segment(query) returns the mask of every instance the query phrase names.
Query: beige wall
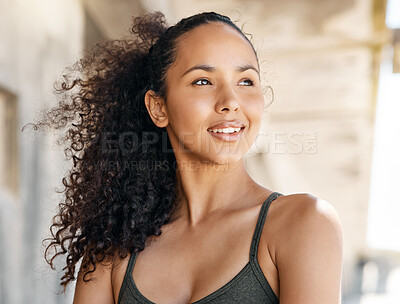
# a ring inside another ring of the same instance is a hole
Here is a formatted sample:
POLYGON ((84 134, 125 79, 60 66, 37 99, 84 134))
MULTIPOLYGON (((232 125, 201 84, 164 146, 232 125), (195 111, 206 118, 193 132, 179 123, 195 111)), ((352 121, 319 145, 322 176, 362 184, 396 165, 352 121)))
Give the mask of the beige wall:
MULTIPOLYGON (((15 131, 7 126, 2 137, 8 137, 11 133, 17 143, 18 151, 10 152, 16 159, 17 164, 1 172, 8 179, 13 176, 19 176, 16 191, 12 191, 7 182, 0 183, 0 303, 8 304, 37 303, 69 303, 70 299, 57 296, 59 275, 51 271, 45 263, 42 254, 41 239, 48 234, 48 227, 58 199, 53 193, 53 188, 61 185, 60 175, 63 170, 62 154, 53 151, 50 136, 42 136, 32 131, 20 132, 23 125, 32 122, 41 106, 54 102, 52 91, 53 81, 61 75, 63 67, 70 64, 78 57, 83 45, 83 7, 79 0, 65 0, 58 1, 46 0, 24 1, 19 0, 11 1, 0 1, 0 89, 13 95, 12 103, 16 110, 15 121, 17 126, 15 131)), ((6 141, 7 148, 0 151, 7 150, 11 143, 6 141)))

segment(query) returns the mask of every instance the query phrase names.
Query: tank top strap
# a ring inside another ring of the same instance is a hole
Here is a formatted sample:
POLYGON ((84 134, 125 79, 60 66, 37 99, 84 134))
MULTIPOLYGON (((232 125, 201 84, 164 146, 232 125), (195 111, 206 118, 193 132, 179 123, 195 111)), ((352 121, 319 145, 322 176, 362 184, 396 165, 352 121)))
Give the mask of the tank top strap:
POLYGON ((258 249, 259 242, 262 231, 269 208, 270 205, 272 201, 282 194, 278 192, 273 192, 263 203, 261 208, 253 236, 250 251, 250 261, 251 261, 255 259, 256 261, 256 257, 258 249))
POLYGON ((132 276, 133 269, 138 253, 139 252, 135 252, 130 255, 124 278, 122 283, 118 297, 118 301, 117 304, 120 304, 122 300, 122 296, 124 293, 127 287, 128 283, 132 276))
POLYGON ((126 274, 124 275, 128 276, 132 276, 133 268, 135 264, 138 254, 138 252, 133 252, 135 253, 132 253, 129 259, 128 265, 127 267, 126 274))

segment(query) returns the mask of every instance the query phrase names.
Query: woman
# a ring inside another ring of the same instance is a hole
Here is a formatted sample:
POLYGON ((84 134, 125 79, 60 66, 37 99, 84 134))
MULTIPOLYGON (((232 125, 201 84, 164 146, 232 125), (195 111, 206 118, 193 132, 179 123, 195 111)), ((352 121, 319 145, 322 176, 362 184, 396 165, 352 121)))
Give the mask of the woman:
POLYGON ((61 283, 64 287, 75 278, 75 269, 82 260, 75 290, 74 303, 118 304, 133 303, 228 303, 339 304, 342 261, 342 230, 336 211, 329 203, 307 193, 284 195, 256 184, 244 169, 243 157, 253 144, 260 128, 264 105, 257 55, 250 41, 229 18, 215 13, 202 13, 182 20, 174 26, 167 28, 162 13, 154 13, 135 18, 131 38, 99 44, 75 66, 82 76, 75 78, 66 77, 59 89, 62 98, 59 106, 50 111, 41 123, 58 128, 79 116, 67 133, 74 166, 68 178, 63 179, 66 197, 52 226, 52 237, 46 251, 47 258, 52 248, 60 249, 47 260, 53 266, 54 257, 67 253, 65 273, 61 283))

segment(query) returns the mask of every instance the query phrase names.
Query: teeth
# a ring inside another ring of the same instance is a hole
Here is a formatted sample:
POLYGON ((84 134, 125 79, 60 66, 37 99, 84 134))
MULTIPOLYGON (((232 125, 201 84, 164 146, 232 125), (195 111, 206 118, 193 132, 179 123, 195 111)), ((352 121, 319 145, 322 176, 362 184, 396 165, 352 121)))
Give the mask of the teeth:
POLYGON ((225 133, 229 134, 230 133, 238 132, 242 129, 239 127, 240 128, 236 128, 228 127, 230 128, 216 129, 212 129, 209 131, 216 133, 225 133))

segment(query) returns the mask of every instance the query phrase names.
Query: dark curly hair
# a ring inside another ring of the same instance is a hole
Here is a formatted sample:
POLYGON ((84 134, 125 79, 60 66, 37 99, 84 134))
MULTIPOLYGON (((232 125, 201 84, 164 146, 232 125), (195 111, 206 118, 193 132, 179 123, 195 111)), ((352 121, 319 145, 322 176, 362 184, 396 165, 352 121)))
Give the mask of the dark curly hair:
POLYGON ((169 28, 162 13, 156 12, 142 15, 133 19, 130 35, 122 39, 99 42, 89 50, 85 51, 83 58, 67 69, 62 81, 55 82, 55 92, 58 97, 58 105, 41 113, 41 117, 33 124, 35 131, 44 127, 52 129, 67 129, 57 143, 68 145, 63 152, 74 163, 63 180, 65 199, 59 205, 59 209, 50 228, 51 236, 46 239, 45 259, 54 270, 54 259, 60 255, 66 255, 66 264, 60 285, 65 288, 75 277, 76 264, 82 259, 83 279, 96 269, 96 264, 118 255, 122 259, 128 255, 144 249, 148 244, 150 236, 161 235, 161 227, 168 222, 179 202, 179 197, 176 185, 176 160, 165 128, 159 128, 152 122, 144 103, 145 93, 150 90, 166 99, 166 72, 175 61, 178 50, 178 38, 198 26, 212 22, 221 22, 234 28, 245 37, 257 54, 247 36, 227 17, 213 12, 202 13, 184 19, 169 28))

